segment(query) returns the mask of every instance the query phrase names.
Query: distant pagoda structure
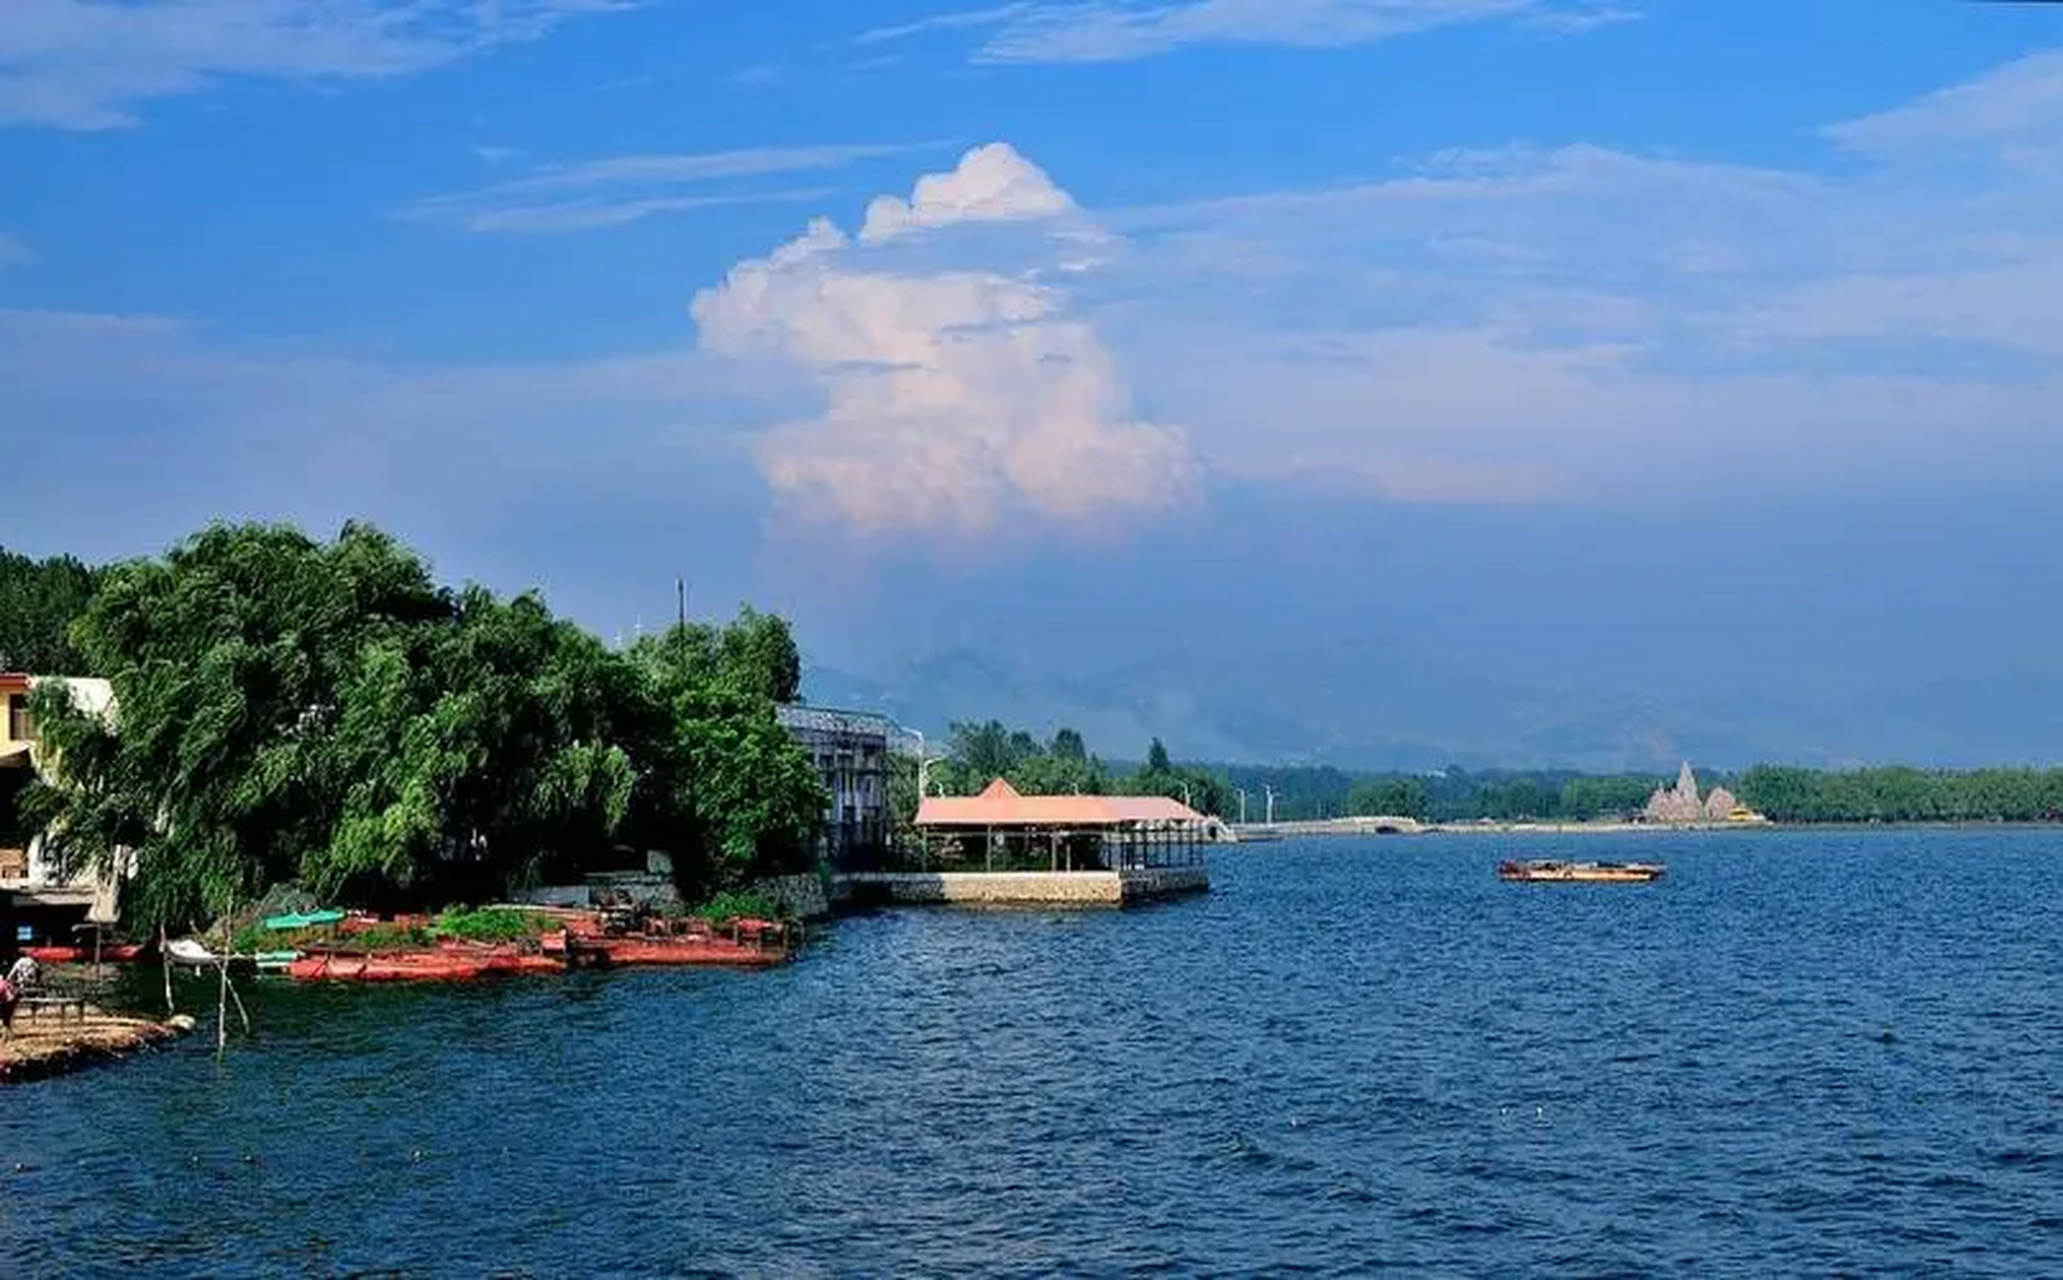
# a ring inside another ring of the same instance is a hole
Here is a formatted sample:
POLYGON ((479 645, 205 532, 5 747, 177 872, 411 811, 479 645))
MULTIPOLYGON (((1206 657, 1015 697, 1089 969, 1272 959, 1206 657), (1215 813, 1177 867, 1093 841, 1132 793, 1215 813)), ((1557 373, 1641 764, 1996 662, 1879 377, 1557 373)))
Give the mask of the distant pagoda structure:
POLYGON ((1674 788, 1658 787, 1646 805, 1644 816, 1648 822, 1679 825, 1737 820, 1741 807, 1736 797, 1724 787, 1717 787, 1701 799, 1694 772, 1686 760, 1682 764, 1674 788))

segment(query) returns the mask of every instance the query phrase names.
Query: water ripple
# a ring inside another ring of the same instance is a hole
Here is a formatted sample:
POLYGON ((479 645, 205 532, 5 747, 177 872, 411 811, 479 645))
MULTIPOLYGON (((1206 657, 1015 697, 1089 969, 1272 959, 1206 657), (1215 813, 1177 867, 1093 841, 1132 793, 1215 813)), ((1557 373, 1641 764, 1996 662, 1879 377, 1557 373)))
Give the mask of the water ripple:
MULTIPOLYGON (((1894 833, 1627 837, 1611 855, 1668 860, 1671 876, 1646 887, 1507 886, 1489 875, 1510 842, 1439 838, 1250 846, 1218 855, 1209 898, 1118 915, 879 913, 841 921, 804 963, 772 974, 626 973, 445 990, 312 990, 266 984, 255 999, 262 1035, 218 1066, 201 1043, 0 1097, 0 1275, 819 1275, 1470 1274, 1755 1276, 1807 1272, 2053 1274, 2063 1253, 2062 848, 2052 833, 1894 833)), ((1527 852, 1595 854, 1596 844, 1536 839, 1527 852)))

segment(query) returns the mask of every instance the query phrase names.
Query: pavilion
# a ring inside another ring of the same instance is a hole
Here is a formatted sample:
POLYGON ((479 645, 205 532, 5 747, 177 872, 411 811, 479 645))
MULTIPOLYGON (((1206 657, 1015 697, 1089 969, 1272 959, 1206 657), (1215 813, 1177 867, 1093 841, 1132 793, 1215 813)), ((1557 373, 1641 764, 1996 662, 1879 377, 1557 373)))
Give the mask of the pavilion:
POLYGON ((978 795, 969 797, 923 796, 914 822, 922 842, 920 869, 844 875, 845 887, 863 897, 883 897, 890 901, 1012 905, 1117 905, 1209 889, 1204 845, 1236 838, 1223 822, 1169 798, 1145 796, 1024 795, 999 777, 978 795))
POLYGON ((978 852, 984 870, 1042 864, 1048 872, 1129 870, 1201 865, 1203 844, 1222 837, 1223 824, 1175 800, 1158 796, 1024 795, 1000 777, 973 797, 922 797, 915 822, 925 844, 926 858, 966 865, 978 852))

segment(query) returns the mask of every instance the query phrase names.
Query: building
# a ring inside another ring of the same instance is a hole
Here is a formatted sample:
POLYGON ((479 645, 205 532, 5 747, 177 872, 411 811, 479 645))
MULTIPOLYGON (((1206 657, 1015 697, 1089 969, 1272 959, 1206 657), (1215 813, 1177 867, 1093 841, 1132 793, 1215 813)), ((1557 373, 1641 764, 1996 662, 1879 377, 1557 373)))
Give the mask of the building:
POLYGON ((834 869, 868 869, 880 866, 887 854, 892 828, 889 789, 891 749, 902 741, 892 722, 882 715, 785 703, 777 708, 778 722, 808 750, 829 798, 818 846, 819 859, 834 869))
POLYGON ((1233 839, 1228 826, 1175 800, 1152 796, 1024 795, 998 777, 977 797, 925 796, 915 819, 923 844, 920 870, 848 873, 842 880, 855 900, 995 906, 1115 906, 1208 890, 1204 845, 1233 839))
POLYGON ((1717 787, 1701 799, 1694 773, 1687 761, 1682 763, 1674 788, 1658 787, 1651 797, 1642 815, 1643 820, 1654 823, 1682 825, 1725 822, 1736 823, 1753 823, 1767 821, 1762 816, 1742 806, 1734 795, 1723 787, 1717 787))
MULTIPOLYGON (((54 762, 44 753, 28 704, 36 687, 52 678, 0 672, 0 952, 33 941, 69 941, 70 927, 88 920, 112 924, 118 916, 118 883, 99 883, 89 870, 64 878, 45 856, 43 839, 29 831, 21 813, 21 795, 31 782, 49 774, 54 762)), ((65 678, 75 706, 97 715, 112 715, 114 704, 112 687, 105 679, 65 678)))

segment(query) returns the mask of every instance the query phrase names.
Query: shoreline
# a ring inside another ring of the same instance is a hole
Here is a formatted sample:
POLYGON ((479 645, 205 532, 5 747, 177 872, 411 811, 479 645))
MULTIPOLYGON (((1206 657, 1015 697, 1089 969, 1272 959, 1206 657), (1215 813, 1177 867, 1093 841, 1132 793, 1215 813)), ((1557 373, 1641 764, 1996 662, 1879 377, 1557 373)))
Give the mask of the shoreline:
POLYGON ((118 1061, 179 1039, 195 1028, 192 1017, 178 1014, 163 1022, 91 1008, 82 1019, 67 1019, 39 1013, 25 1018, 17 1013, 11 1038, 0 1040, 0 1086, 30 1083, 118 1061))

